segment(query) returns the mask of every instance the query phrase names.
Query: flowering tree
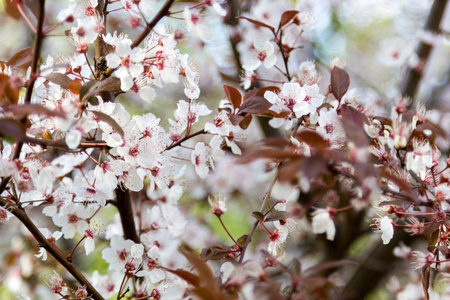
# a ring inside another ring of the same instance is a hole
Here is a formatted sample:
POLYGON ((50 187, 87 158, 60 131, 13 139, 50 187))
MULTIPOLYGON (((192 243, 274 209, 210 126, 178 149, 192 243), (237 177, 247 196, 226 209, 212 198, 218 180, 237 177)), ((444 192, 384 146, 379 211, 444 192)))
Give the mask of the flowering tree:
POLYGON ((213 0, 195 1, 71 1, 67 7, 53 7, 49 1, 4 1, 5 12, 12 18, 24 20, 35 37, 31 47, 18 51, 0 65, 0 178, 1 231, 12 240, 3 254, 6 263, 2 268, 5 297, 70 299, 361 299, 383 285, 399 299, 448 297, 447 263, 450 258, 448 208, 450 198, 447 112, 428 112, 424 103, 417 102, 417 90, 431 49, 441 47, 446 36, 439 29, 447 1, 437 0, 432 4, 418 50, 385 40, 380 56, 385 66, 402 68, 402 87, 396 91, 394 106, 381 91, 379 101, 367 102, 349 88, 353 78, 342 59, 336 58, 329 63, 301 59, 317 20, 315 13, 291 2, 258 1, 253 7, 213 0), (233 58, 232 72, 220 71, 224 64, 207 53, 207 41, 224 32, 228 26, 228 55, 233 58), (43 57, 43 45, 62 33, 70 41, 72 54, 43 57), (195 55, 209 57, 203 77, 194 59, 195 55), (214 101, 218 79, 222 101, 214 101), (413 268, 392 268, 410 263, 413 268))

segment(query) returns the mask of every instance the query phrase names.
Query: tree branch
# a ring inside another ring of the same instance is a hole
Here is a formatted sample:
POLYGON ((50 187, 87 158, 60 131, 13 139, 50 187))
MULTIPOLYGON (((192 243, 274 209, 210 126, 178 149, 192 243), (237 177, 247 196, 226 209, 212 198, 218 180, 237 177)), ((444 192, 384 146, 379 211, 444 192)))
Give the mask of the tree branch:
POLYGON ((114 203, 117 207, 120 217, 125 239, 130 239, 136 243, 140 242, 136 229, 134 218, 133 210, 131 201, 130 192, 129 190, 122 190, 119 186, 116 189, 116 195, 117 199, 115 203, 114 203))
MULTIPOLYGON (((417 68, 409 68, 407 72, 406 77, 403 84, 401 92, 403 96, 410 97, 412 100, 409 107, 413 106, 414 102, 414 98, 416 94, 418 86, 422 76, 426 62, 431 51, 433 46, 425 41, 421 41, 418 46, 416 53, 421 63, 421 66, 417 68)), ((434 33, 438 33, 440 24, 447 2, 447 0, 435 0, 432 7, 425 26, 425 31, 434 33)))
POLYGON ((151 21, 149 22, 145 28, 141 33, 133 42, 131 45, 131 48, 134 48, 140 44, 147 36, 152 30, 159 21, 165 16, 166 16, 169 11, 170 8, 175 1, 176 0, 167 0, 166 2, 161 8, 151 21))
POLYGON ((100 300, 104 299, 100 294, 90 283, 84 276, 75 266, 73 263, 68 261, 66 256, 56 249, 43 235, 33 222, 28 216, 24 210, 15 205, 11 205, 6 201, 0 198, 0 205, 6 208, 19 219, 22 223, 30 232, 39 244, 39 246, 44 248, 47 251, 69 272, 81 285, 86 287, 87 291, 91 294, 94 299, 100 300))

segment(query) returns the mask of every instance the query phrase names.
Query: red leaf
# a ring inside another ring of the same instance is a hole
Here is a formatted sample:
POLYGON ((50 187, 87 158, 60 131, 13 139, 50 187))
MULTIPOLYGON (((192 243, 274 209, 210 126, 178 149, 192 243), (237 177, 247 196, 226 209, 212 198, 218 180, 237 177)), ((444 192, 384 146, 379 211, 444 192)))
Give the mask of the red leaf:
POLYGON ((286 163, 282 165, 278 178, 279 181, 283 183, 293 183, 293 181, 297 179, 300 168, 302 161, 302 159, 298 158, 300 159, 292 159, 290 160, 286 163))
POLYGON ((436 248, 436 244, 438 243, 440 236, 440 231, 441 230, 437 229, 430 234, 430 238, 429 238, 427 250, 430 252, 434 252, 434 251, 436 248))
POLYGON ((4 3, 5 11, 7 14, 8 15, 16 20, 18 20, 20 17, 20 13, 16 6, 13 4, 11 0, 4 0, 3 3, 4 3))
POLYGON ((258 26, 267 28, 270 29, 275 35, 275 31, 274 27, 271 26, 262 22, 256 20, 241 16, 237 17, 240 19, 244 19, 258 26))
POLYGON ((215 244, 213 244, 208 247, 203 249, 200 256, 204 261, 213 260, 217 260, 222 259, 226 257, 232 252, 235 250, 230 247, 225 245, 215 244))
POLYGON ((308 273, 316 272, 328 269, 332 269, 348 265, 352 264, 354 265, 358 265, 358 263, 354 261, 348 260, 339 260, 337 261, 330 261, 322 264, 316 265, 307 269, 303 272, 303 275, 306 275, 308 273))
POLYGON ((365 131, 363 126, 358 124, 355 122, 349 120, 347 117, 342 120, 342 124, 344 128, 347 138, 354 143, 357 147, 361 147, 368 146, 369 144, 369 139, 365 131))
POLYGON ((300 11, 294 10, 288 10, 290 11, 286 11, 282 14, 280 22, 280 27, 282 27, 291 21, 299 12, 300 11))
POLYGON ((194 286, 199 286, 201 282, 200 277, 194 274, 184 270, 180 269, 174 270, 166 268, 163 268, 164 270, 174 274, 176 275, 190 284, 194 286))
POLYGON ((243 116, 235 115, 230 115, 230 122, 235 126, 239 125, 243 120, 244 118, 243 116))
POLYGON ((91 112, 97 116, 100 120, 108 124, 109 125, 118 133, 123 137, 124 136, 124 132, 123 130, 117 122, 110 116, 102 112, 98 111, 90 110, 86 110, 90 112, 91 112))
POLYGON ((270 147, 258 146, 246 152, 241 156, 237 160, 238 163, 247 163, 259 159, 264 158, 269 159, 280 160, 290 158, 299 157, 291 151, 288 151, 270 147))
POLYGON ((258 89, 257 94, 260 95, 265 95, 263 94, 267 91, 271 91, 275 93, 276 94, 277 94, 281 92, 281 89, 279 87, 275 86, 269 86, 265 87, 258 89))
POLYGON ((61 86, 63 88, 67 90, 68 88, 69 90, 69 85, 72 80, 66 75, 61 73, 51 73, 45 76, 45 78, 51 82, 61 86))
POLYGON ((33 53, 34 47, 29 47, 24 49, 23 49, 14 54, 6 63, 9 66, 13 69, 22 66, 31 62, 33 55, 33 53))
POLYGON ((246 116, 239 122, 239 126, 243 129, 247 129, 251 122, 253 118, 251 114, 246 116))
POLYGON ((331 73, 331 90, 336 99, 340 102, 343 96, 347 91, 349 86, 350 80, 348 73, 342 69, 338 67, 334 67, 331 73))
POLYGON ((14 139, 16 141, 22 141, 27 138, 26 137, 25 131, 26 131, 25 125, 15 120, 11 119, 0 119, 0 136, 3 137, 10 137, 14 139))
POLYGON ((275 212, 268 214, 264 220, 265 222, 278 221, 287 219, 289 216, 288 217, 288 212, 284 211, 275 211, 275 212))
POLYGON ((77 79, 73 79, 69 84, 69 90, 74 94, 79 95, 80 89, 82 85, 81 81, 77 79))
POLYGON ((340 106, 340 113, 345 120, 349 120, 353 122, 361 128, 362 128, 364 123, 368 124, 367 116, 366 116, 354 107, 344 104, 340 106))
POLYGON ((257 211, 255 211, 250 214, 259 221, 263 222, 264 220, 264 216, 261 212, 257 211))
POLYGON ((411 204, 411 202, 406 200, 403 200, 397 199, 395 200, 383 201, 378 204, 379 206, 390 205, 407 205, 411 204))
POLYGON ((10 107, 11 111, 15 114, 13 115, 18 118, 22 118, 32 114, 45 115, 49 117, 57 117, 61 118, 66 119, 66 115, 64 113, 48 109, 48 108, 38 104, 24 104, 22 105, 14 105, 10 107))
POLYGON ((310 179, 313 179, 317 177, 326 171, 328 166, 328 159, 322 155, 318 154, 311 157, 303 159, 300 166, 300 169, 304 175, 310 179))
POLYGON ((239 108, 242 102, 242 96, 240 92, 235 88, 224 84, 223 87, 227 96, 228 99, 232 104, 234 108, 235 109, 239 108))
POLYGON ((259 95, 255 95, 254 97, 250 98, 242 104, 239 110, 239 115, 248 114, 256 114, 264 112, 269 109, 272 105, 269 101, 266 100, 263 96, 259 95))
POLYGON ((321 135, 314 131, 306 130, 305 130, 298 132, 294 137, 300 141, 304 142, 310 146, 314 147, 320 150, 322 150, 326 148, 327 147, 327 143, 326 142, 321 135))
POLYGON ((105 80, 99 81, 90 81, 81 86, 79 91, 80 99, 80 103, 86 103, 90 98, 94 96, 98 93, 103 91, 106 92, 117 92, 121 91, 120 86, 120 79, 116 77, 110 77, 105 80))

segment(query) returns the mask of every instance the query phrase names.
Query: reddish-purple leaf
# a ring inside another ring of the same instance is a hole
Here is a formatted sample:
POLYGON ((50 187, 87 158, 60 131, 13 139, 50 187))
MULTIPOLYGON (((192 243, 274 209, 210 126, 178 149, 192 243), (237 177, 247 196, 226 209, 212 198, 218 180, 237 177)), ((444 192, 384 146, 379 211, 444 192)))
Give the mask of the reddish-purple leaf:
POLYGON ((200 280, 200 284, 195 286, 196 288, 194 291, 195 293, 205 295, 209 297, 204 299, 222 299, 222 295, 220 290, 218 286, 213 272, 206 262, 203 261, 194 251, 187 248, 180 251, 186 258, 196 271, 198 275, 200 280))
POLYGON ((263 144, 269 146, 281 146, 285 147, 290 146, 292 145, 290 141, 288 139, 282 138, 269 138, 262 141, 263 144))
POLYGON ((326 148, 327 147, 327 143, 326 142, 321 135, 314 131, 308 130, 304 130, 299 132, 295 135, 295 138, 307 144, 312 147, 322 150, 326 148))
POLYGON ((264 220, 264 216, 261 212, 257 211, 255 211, 251 213, 252 216, 259 221, 263 222, 264 220))
POLYGON ((295 180, 297 179, 300 168, 303 159, 299 158, 297 159, 291 159, 286 163, 282 165, 278 178, 279 181, 283 183, 291 183, 295 180))
POLYGON ((260 95, 264 95, 266 91, 270 91, 276 94, 277 94, 281 92, 281 89, 279 87, 275 86, 266 86, 268 87, 264 87, 257 90, 257 94, 260 95))
POLYGON ((299 12, 300 11, 294 10, 288 10, 290 11, 286 11, 282 14, 280 22, 280 27, 282 27, 291 21, 299 12))
POLYGON ((13 69, 27 64, 31 62, 33 55, 33 53, 34 47, 29 47, 24 49, 23 49, 14 54, 6 63, 9 66, 13 69))
POLYGON ((347 138, 354 143, 357 147, 361 147, 368 146, 369 144, 369 138, 366 133, 363 126, 358 124, 355 122, 346 118, 343 118, 342 122, 347 138))
POLYGON ((319 154, 303 159, 300 166, 300 169, 304 175, 310 179, 313 179, 324 173, 328 168, 328 158, 327 158, 320 154, 319 154))
POLYGON ((265 23, 252 19, 242 16, 237 17, 240 19, 244 19, 258 26, 267 28, 269 29, 275 34, 275 28, 265 23))
POLYGON ((436 248, 436 244, 438 243, 440 236, 440 230, 438 229, 432 232, 428 241, 428 245, 427 250, 430 252, 434 252, 434 251, 436 248))
POLYGON ((403 200, 397 199, 395 200, 383 201, 378 204, 378 206, 391 205, 407 205, 411 204, 411 202, 406 200, 403 200))
POLYGON ((350 80, 348 73, 342 69, 338 67, 334 67, 331 73, 331 90, 336 99, 340 102, 343 96, 347 91, 349 86, 350 80))
POLYGON ((254 117, 250 114, 246 116, 239 122, 239 127, 240 127, 245 130, 246 129, 247 129, 251 122, 253 118, 254 117))
MULTIPOLYGON (((236 241, 238 245, 243 246, 245 243, 247 239, 248 235, 243 235, 236 240, 236 241)), ((251 240, 250 241, 251 243, 251 240)))
POLYGON ((105 80, 99 81, 90 81, 83 85, 81 87, 79 91, 80 98, 80 102, 85 103, 92 97, 96 95, 97 93, 102 92, 117 92, 121 91, 120 87, 121 83, 119 78, 115 77, 110 77, 105 80))
POLYGON ((180 269, 174 270, 163 267, 162 267, 164 270, 176 275, 177 276, 184 280, 193 286, 199 286, 201 282, 200 277, 194 274, 184 270, 180 269))
POLYGON ((230 115, 230 119, 229 117, 231 123, 235 126, 239 125, 242 121, 243 121, 244 117, 239 115, 230 115))
POLYGON ((293 151, 289 151, 276 148, 262 146, 258 146, 246 152, 237 159, 237 162, 242 164, 251 162, 252 161, 263 158, 268 159, 281 160, 290 158, 299 157, 293 151))
POLYGON ((217 260, 222 259, 226 257, 233 251, 234 251, 231 247, 224 245, 217 244, 213 244, 208 247, 203 249, 200 256, 204 261, 213 260, 217 260))
POLYGON ((248 99, 247 101, 242 104, 239 110, 239 115, 248 114, 258 114, 264 112, 269 109, 272 105, 269 101, 267 101, 264 97, 260 95, 257 95, 253 97, 248 99))
POLYGON ((16 6, 16 5, 12 4, 14 3, 10 0, 3 0, 5 11, 7 14, 8 15, 16 20, 18 20, 20 17, 20 13, 16 6))
POLYGON ((264 220, 266 222, 278 221, 287 219, 289 217, 287 212, 285 211, 275 211, 275 212, 268 214, 264 220))
POLYGON ((82 84, 80 80, 76 79, 73 79, 69 84, 69 90, 74 94, 79 95, 82 84))
POLYGON ((362 129, 365 122, 367 124, 369 123, 367 117, 361 112, 355 108, 346 104, 342 104, 340 108, 340 113, 345 120, 348 120, 353 122, 362 129))
POLYGON ((243 102, 247 101, 248 99, 253 97, 258 93, 259 89, 255 89, 257 88, 253 89, 245 93, 243 97, 243 102))
POLYGON ((242 100, 242 96, 240 92, 235 88, 224 84, 223 87, 224 89, 228 99, 232 104, 235 110, 241 106, 242 100))
POLYGON ((414 197, 416 196, 412 189, 410 188, 409 184, 402 179, 396 176, 390 171, 380 167, 379 172, 379 176, 385 177, 387 179, 391 181, 400 188, 400 191, 404 191, 405 192, 410 196, 414 197))
POLYGON ((100 120, 108 124, 109 125, 118 133, 123 137, 124 136, 124 132, 123 130, 117 122, 110 116, 102 112, 98 111, 90 110, 86 110, 90 112, 91 112, 97 116, 100 120))
POLYGON ((69 85, 72 80, 67 75, 60 73, 51 73, 45 76, 45 78, 51 82, 61 86, 63 88, 67 90, 68 88, 69 90, 69 85))
POLYGON ((354 265, 358 265, 358 263, 354 261, 348 260, 339 260, 337 261, 330 261, 322 264, 316 265, 307 269, 303 272, 303 275, 307 275, 308 273, 312 273, 328 269, 331 269, 341 267, 352 264, 354 265))
POLYGON ((66 115, 63 113, 58 111, 54 111, 49 109, 48 108, 38 104, 25 104, 21 105, 12 105, 10 108, 12 112, 13 112, 15 117, 20 118, 22 118, 32 114, 45 115, 49 117, 57 117, 65 119, 66 115))
POLYGON ((10 137, 14 139, 16 141, 22 141, 27 138, 26 137, 26 129, 24 124, 18 121, 11 119, 0 119, 0 136, 5 137, 10 137))

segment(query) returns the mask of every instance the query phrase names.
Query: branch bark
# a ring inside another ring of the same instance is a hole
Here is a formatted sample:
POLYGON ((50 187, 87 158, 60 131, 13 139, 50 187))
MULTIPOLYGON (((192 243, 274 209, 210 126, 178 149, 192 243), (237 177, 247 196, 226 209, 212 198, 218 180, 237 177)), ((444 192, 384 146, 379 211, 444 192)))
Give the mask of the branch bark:
POLYGON ((137 233, 132 206, 130 194, 130 190, 122 190, 119 186, 116 189, 116 199, 117 197, 116 204, 120 217, 125 239, 129 239, 136 243, 140 243, 139 237, 137 233))
POLYGON ((68 261, 66 256, 65 256, 59 251, 44 237, 40 231, 22 208, 15 205, 11 205, 3 199, 0 199, 0 206, 7 207, 10 212, 15 215, 30 232, 39 244, 40 247, 42 247, 52 255, 73 277, 82 285, 86 287, 87 291, 91 294, 94 299, 100 300, 104 299, 100 294, 90 283, 82 273, 76 268, 74 264, 68 261))
MULTIPOLYGON (((433 45, 428 43, 425 41, 421 41, 418 46, 416 53, 421 63, 421 66, 414 68, 409 68, 406 75, 402 88, 401 92, 403 96, 410 97, 412 100, 409 106, 411 108, 414 104, 414 100, 417 90, 420 81, 428 58, 431 52, 433 45)), ((440 23, 448 1, 446 0, 435 0, 432 7, 425 26, 425 31, 435 34, 439 32, 440 23)))
POLYGON ((147 24, 145 28, 141 33, 133 42, 131 45, 131 48, 134 48, 140 44, 147 36, 161 19, 168 14, 170 8, 175 1, 176 0, 169 0, 165 2, 165 3, 151 21, 147 24))

